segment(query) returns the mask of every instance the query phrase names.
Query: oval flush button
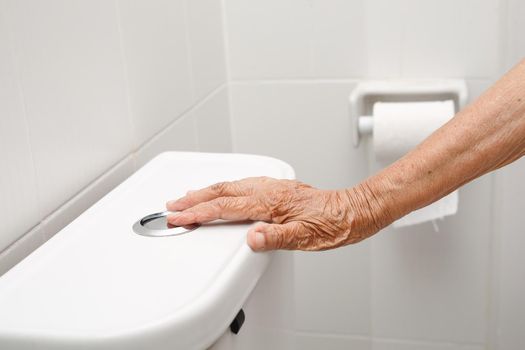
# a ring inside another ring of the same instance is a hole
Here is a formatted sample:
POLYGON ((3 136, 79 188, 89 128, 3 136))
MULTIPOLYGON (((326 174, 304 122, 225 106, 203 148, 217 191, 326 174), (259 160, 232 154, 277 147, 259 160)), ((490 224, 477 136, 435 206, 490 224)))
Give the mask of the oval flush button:
POLYGON ((167 216, 172 212, 166 211, 148 215, 144 217, 135 223, 133 227, 134 232, 140 235, 146 236, 157 237, 161 237, 181 235, 192 231, 199 227, 198 223, 186 226, 176 226, 172 225, 167 222, 167 216))

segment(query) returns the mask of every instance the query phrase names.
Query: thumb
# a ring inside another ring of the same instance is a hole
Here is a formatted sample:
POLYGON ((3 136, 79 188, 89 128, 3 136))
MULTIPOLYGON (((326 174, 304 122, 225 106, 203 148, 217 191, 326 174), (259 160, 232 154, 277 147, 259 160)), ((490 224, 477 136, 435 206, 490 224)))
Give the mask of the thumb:
POLYGON ((247 241, 249 246, 255 251, 263 251, 281 249, 296 249, 296 240, 295 233, 300 230, 301 226, 298 222, 291 222, 284 224, 265 224, 259 225, 253 228, 248 232, 247 241))

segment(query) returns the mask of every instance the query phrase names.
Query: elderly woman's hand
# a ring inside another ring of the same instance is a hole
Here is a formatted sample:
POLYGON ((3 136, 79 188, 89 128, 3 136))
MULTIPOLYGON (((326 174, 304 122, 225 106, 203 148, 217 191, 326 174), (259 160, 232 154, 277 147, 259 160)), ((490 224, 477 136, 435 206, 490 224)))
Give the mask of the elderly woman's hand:
POLYGON ((325 250, 361 241, 376 232, 381 228, 370 214, 370 209, 359 205, 357 199, 365 196, 357 189, 334 191, 320 190, 299 182, 290 180, 280 180, 264 177, 243 179, 239 181, 219 183, 197 191, 190 191, 185 197, 167 203, 167 210, 181 212, 168 215, 169 223, 180 226, 196 223, 206 223, 217 219, 234 220, 255 220, 269 222, 254 226, 248 233, 248 244, 255 251, 278 249, 325 250))

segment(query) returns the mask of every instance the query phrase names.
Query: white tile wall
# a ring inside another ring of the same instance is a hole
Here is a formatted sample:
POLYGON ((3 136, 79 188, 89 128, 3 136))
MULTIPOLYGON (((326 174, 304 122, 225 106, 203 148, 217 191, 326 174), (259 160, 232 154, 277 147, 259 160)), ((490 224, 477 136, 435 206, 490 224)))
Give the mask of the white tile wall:
MULTIPOLYGON (((525 337, 523 333, 523 324, 525 324, 525 304, 522 299, 525 294, 525 274, 521 268, 524 264, 523 252, 525 248, 525 229, 523 215, 523 211, 525 207, 525 160, 523 158, 515 163, 498 171, 495 176, 495 209, 493 252, 495 261, 494 272, 494 279, 492 283, 493 300, 491 306, 492 325, 493 329, 490 336, 491 341, 490 345, 496 349, 518 349, 525 348, 525 337)), ((522 34, 525 30, 525 2, 518 0, 508 0, 506 17, 508 21, 504 27, 505 49, 505 61, 502 69, 506 70, 525 58, 525 39, 522 34)))
POLYGON ((73 2, 65 0, 41 1, 19 0, 2 2, 2 10, 12 34, 19 77, 25 105, 29 134, 37 177, 37 189, 41 207, 41 216, 47 215, 99 175, 125 156, 131 147, 131 127, 127 113, 125 89, 115 10, 113 4, 102 0, 73 2))
POLYGON ((340 188, 356 183, 367 174, 363 166, 355 166, 365 161, 365 153, 363 149, 357 150, 353 149, 349 135, 350 126, 347 103, 348 95, 356 84, 352 82, 336 83, 273 83, 235 83, 231 86, 232 102, 232 120, 234 127, 234 150, 239 152, 263 154, 276 157, 288 162, 295 168, 298 178, 303 181, 322 188, 340 188))
POLYGON ((525 290, 524 254, 525 246, 525 228, 523 214, 525 206, 525 159, 523 159, 497 172, 496 177, 496 217, 495 226, 497 238, 496 244, 497 248, 496 256, 498 260, 499 274, 495 283, 497 287, 495 301, 497 308, 496 315, 498 322, 494 337, 498 349, 518 349, 525 348, 525 337, 523 333, 523 326, 525 322, 525 304, 524 300, 525 290))
POLYGON ((229 122, 230 118, 228 88, 222 87, 211 95, 199 106, 192 113, 195 118, 198 138, 198 150, 204 152, 231 152, 232 148, 230 124, 229 122))
POLYGON ((503 26, 504 32, 503 39, 505 42, 506 46, 504 70, 508 69, 525 58, 525 37, 523 33, 525 30, 525 23, 522 18, 525 14, 525 2, 521 0, 507 0, 507 12, 501 17, 505 20, 503 26))
POLYGON ((36 180, 24 111, 24 107, 22 98, 15 74, 15 70, 9 34, 3 18, 0 11, 0 161, 2 165, 0 173, 0 191, 2 200, 0 202, 0 211, 3 223, 0 227, 0 252, 18 238, 20 233, 26 231, 37 224, 39 217, 38 202, 36 186, 36 180))
POLYGON ((229 47, 233 79, 318 78, 353 78, 366 76, 382 78, 389 77, 460 77, 487 78, 498 72, 500 61, 499 20, 500 0, 429 1, 407 0, 360 0, 350 1, 334 0, 288 1, 226 0, 229 47))
POLYGON ((372 350, 371 339, 364 337, 355 337, 335 335, 300 333, 296 333, 296 340, 295 349, 300 350, 316 350, 320 349, 327 350, 372 350))
POLYGON ((215 0, 185 0, 187 5, 189 28, 189 37, 191 52, 191 66, 196 98, 199 99, 203 98, 215 89, 226 82, 225 55, 221 1, 215 0))
POLYGON ((185 115, 184 117, 180 118, 172 124, 167 127, 160 133, 138 150, 136 154, 136 167, 140 168, 150 160, 160 153, 171 150, 192 151, 196 151, 198 147, 197 140, 197 134, 194 119, 189 115, 185 115))
POLYGON ((387 229, 372 238, 372 325, 374 336, 390 338, 467 343, 484 343, 487 327, 487 314, 490 256, 491 194, 490 177, 486 176, 460 189, 460 204, 457 215, 446 219, 439 226, 439 232, 433 232, 432 224, 423 224, 401 229, 387 229))
POLYGON ((399 78, 401 75, 401 63, 402 53, 401 48, 403 38, 404 14, 404 5, 403 0, 390 1, 384 0, 367 0, 365 3, 365 12, 363 15, 367 17, 365 23, 365 31, 367 39, 366 45, 367 61, 367 69, 366 74, 368 77, 381 79, 390 78, 399 78))
POLYGON ((371 330, 370 306, 371 301, 370 266, 370 245, 367 241, 362 244, 350 246, 335 250, 317 253, 307 253, 301 252, 295 253, 295 299, 296 329, 303 332, 325 333, 332 334, 370 336, 371 330))
POLYGON ((304 77, 310 68, 310 39, 307 33, 311 32, 311 22, 312 12, 309 7, 309 3, 302 0, 267 0, 263 2, 255 0, 225 0, 229 47, 230 71, 233 79, 257 78, 296 77, 304 77))
POLYGON ((324 78, 353 78, 365 76, 367 63, 367 48, 368 42, 364 31, 366 18, 363 14, 365 10, 365 5, 368 0, 315 0, 308 4, 312 12, 312 20, 310 32, 304 33, 311 37, 311 59, 309 76, 324 78))
POLYGON ((273 0, 263 2, 255 0, 227 0, 226 4, 228 27, 229 51, 231 63, 231 71, 233 79, 329 77, 351 77, 362 76, 366 66, 366 45, 364 33, 363 1, 325 0, 306 1, 302 0, 285 1, 273 0))
POLYGON ((190 151, 223 152, 227 152, 231 151, 228 96, 225 86, 213 92, 180 118, 169 125, 137 151, 136 156, 136 164, 137 168, 142 166, 155 156, 162 152, 171 150, 190 151))
POLYGON ((191 106, 193 101, 188 34, 185 15, 184 0, 167 1, 163 0, 135 0, 133 1, 118 1, 118 7, 125 62, 129 84, 129 92, 131 104, 131 111, 137 146, 141 145, 191 106))
POLYGON ((63 205, 43 220, 41 224, 44 228, 44 241, 48 239, 58 232, 115 187, 122 182, 134 172, 135 168, 134 160, 132 156, 128 156, 114 166, 101 176, 97 178, 85 188, 63 205))
POLYGON ((231 139, 229 123, 229 108, 227 90, 223 87, 218 89, 198 104, 184 115, 165 128, 136 152, 135 162, 138 169, 155 156, 162 152, 175 150, 184 151, 225 152, 231 152, 231 139))
MULTIPOLYGON (((385 26, 375 22, 380 29, 380 34, 393 31, 400 31, 400 45, 396 46, 400 53, 400 59, 401 77, 429 77, 446 78, 451 77, 484 78, 491 77, 498 72, 500 63, 499 29, 499 0, 474 0, 452 1, 431 0, 427 1, 409 0, 401 0, 394 3, 401 8, 399 15, 400 24, 394 27, 385 26)), ((374 13, 367 12, 367 18, 378 16, 382 18, 389 13, 378 8, 374 13)), ((393 2, 387 0, 378 0, 382 4, 393 2)), ((378 37, 371 37, 368 41, 374 41, 378 37)), ((375 0, 366 4, 378 2, 375 0)), ((370 57, 376 56, 371 52, 370 57)))
POLYGON ((374 339, 372 345, 372 350, 481 350, 486 348, 480 344, 457 344, 453 343, 431 342, 425 342, 409 341, 385 339, 374 339))

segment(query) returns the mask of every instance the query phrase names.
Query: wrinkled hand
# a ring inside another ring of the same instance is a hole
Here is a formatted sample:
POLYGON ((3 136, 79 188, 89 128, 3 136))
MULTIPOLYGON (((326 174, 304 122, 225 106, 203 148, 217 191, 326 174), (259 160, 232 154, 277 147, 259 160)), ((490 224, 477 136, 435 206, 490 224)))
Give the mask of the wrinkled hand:
POLYGON ((170 211, 181 211, 168 216, 168 222, 174 225, 181 226, 197 223, 206 223, 217 219, 234 220, 254 220, 267 222, 254 226, 248 233, 247 240, 250 247, 256 251, 279 249, 324 250, 358 242, 377 232, 379 228, 365 219, 366 215, 360 215, 364 210, 355 199, 361 197, 354 189, 335 191, 320 190, 297 181, 260 177, 256 178, 247 178, 239 181, 218 183, 197 191, 191 191, 185 196, 177 200, 168 202, 166 207, 170 211))

